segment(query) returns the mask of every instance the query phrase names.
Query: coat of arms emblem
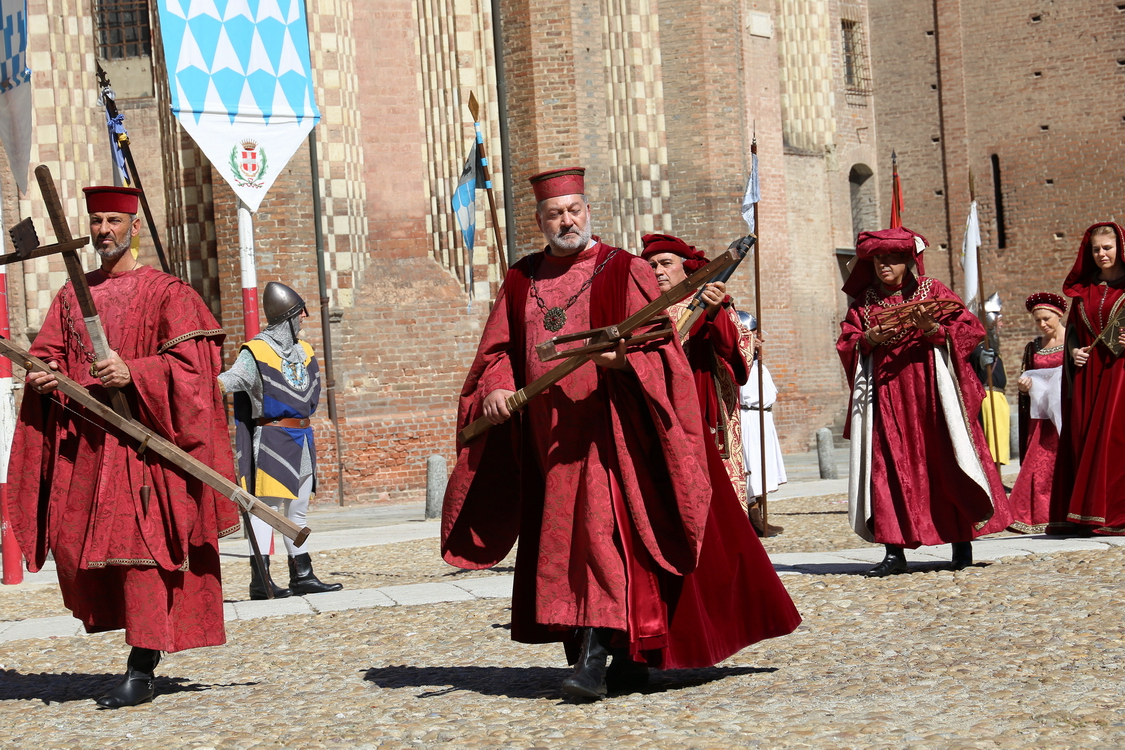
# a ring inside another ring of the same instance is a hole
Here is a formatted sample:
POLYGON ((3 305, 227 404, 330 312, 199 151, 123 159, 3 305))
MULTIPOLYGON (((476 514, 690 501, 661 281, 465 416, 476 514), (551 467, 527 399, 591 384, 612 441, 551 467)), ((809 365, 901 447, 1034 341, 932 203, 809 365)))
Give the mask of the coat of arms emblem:
POLYGON ((230 152, 230 165, 235 180, 239 187, 248 187, 257 188, 263 185, 262 179, 267 171, 268 163, 265 150, 259 146, 255 140, 248 138, 235 145, 230 152))

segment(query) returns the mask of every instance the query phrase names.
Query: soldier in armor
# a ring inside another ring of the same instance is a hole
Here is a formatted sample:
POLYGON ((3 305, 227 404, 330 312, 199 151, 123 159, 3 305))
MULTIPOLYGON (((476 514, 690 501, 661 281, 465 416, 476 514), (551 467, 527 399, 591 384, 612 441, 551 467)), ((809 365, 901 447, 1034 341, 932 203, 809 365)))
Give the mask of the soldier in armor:
MULTIPOLYGON (((298 338, 302 319, 308 315, 304 300, 287 285, 271 281, 264 290, 263 302, 268 328, 242 346, 233 367, 218 376, 222 390, 233 394, 236 425, 236 462, 240 485, 266 503, 284 509, 284 514, 299 526, 304 527, 311 493, 315 489, 316 455, 310 419, 317 407, 321 387, 318 363, 309 344, 298 338)), ((263 555, 265 576, 251 563, 250 599, 268 599, 267 586, 276 598, 341 590, 341 583, 325 584, 315 576, 307 548, 285 539, 290 573, 289 588, 277 587, 269 577, 269 554, 263 555)), ((268 554, 273 528, 254 516, 250 524, 259 549, 268 554)))

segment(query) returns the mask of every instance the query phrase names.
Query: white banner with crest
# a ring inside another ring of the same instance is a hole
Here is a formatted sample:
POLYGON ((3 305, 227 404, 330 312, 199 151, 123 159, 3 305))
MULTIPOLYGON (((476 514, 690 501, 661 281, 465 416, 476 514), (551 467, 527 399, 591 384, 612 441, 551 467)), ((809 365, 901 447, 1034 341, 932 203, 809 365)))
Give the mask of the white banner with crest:
POLYGON ((269 188, 321 117, 315 103, 303 0, 159 0, 158 7, 173 113, 248 208, 256 211, 269 188))

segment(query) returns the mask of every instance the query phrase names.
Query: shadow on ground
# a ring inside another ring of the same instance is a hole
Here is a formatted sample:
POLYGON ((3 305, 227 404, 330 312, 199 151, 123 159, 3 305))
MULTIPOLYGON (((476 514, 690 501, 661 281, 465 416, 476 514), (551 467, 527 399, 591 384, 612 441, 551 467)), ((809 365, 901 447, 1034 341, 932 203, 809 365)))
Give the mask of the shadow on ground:
MULTIPOLYGON (((0 701, 39 700, 46 704, 86 700, 94 700, 108 692, 122 680, 122 674, 44 673, 23 674, 9 669, 0 671, 0 701)), ((175 677, 163 677, 158 675, 155 682, 156 697, 184 692, 200 692, 215 689, 255 686, 257 682, 222 684, 202 684, 175 677)))
MULTIPOLYGON (((392 689, 417 687, 430 689, 415 696, 421 699, 442 696, 462 690, 488 695, 524 699, 563 698, 559 685, 571 673, 572 669, 535 667, 418 667, 402 665, 368 669, 363 678, 381 688, 392 689)), ((627 692, 657 693, 697 686, 733 677, 774 672, 774 668, 728 667, 710 667, 690 670, 653 671, 649 684, 643 688, 627 692)))

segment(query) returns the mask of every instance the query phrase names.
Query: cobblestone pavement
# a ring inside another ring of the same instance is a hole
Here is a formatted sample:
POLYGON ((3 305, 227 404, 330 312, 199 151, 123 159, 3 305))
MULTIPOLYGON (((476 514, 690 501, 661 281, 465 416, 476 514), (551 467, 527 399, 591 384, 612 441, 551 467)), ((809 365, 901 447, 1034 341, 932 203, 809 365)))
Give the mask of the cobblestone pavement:
MULTIPOLYGON (((604 747, 687 748, 774 747, 838 748, 1119 748, 1125 745, 1125 630, 1121 600, 1125 546, 1008 557, 953 574, 938 561, 915 563, 911 574, 870 581, 853 574, 787 575, 783 578, 805 619, 796 634, 753 646, 714 668, 656 673, 648 689, 589 705, 563 701, 557 686, 568 672, 560 647, 520 645, 509 641, 507 598, 382 607, 227 622, 229 645, 168 655, 159 668, 155 703, 116 711, 99 711, 90 700, 116 684, 127 652, 120 633, 0 642, 0 747, 27 748, 541 748, 604 747)), ((438 560, 435 539, 317 552, 317 572, 355 588, 466 579, 438 560)), ((770 553, 826 552, 862 546, 846 529, 846 506, 830 496, 779 501, 770 510, 786 534, 765 542, 770 553)), ((56 586, 0 588, 0 618, 19 620, 61 612, 56 586)), ((227 598, 245 600, 246 560, 224 562, 227 598)))

